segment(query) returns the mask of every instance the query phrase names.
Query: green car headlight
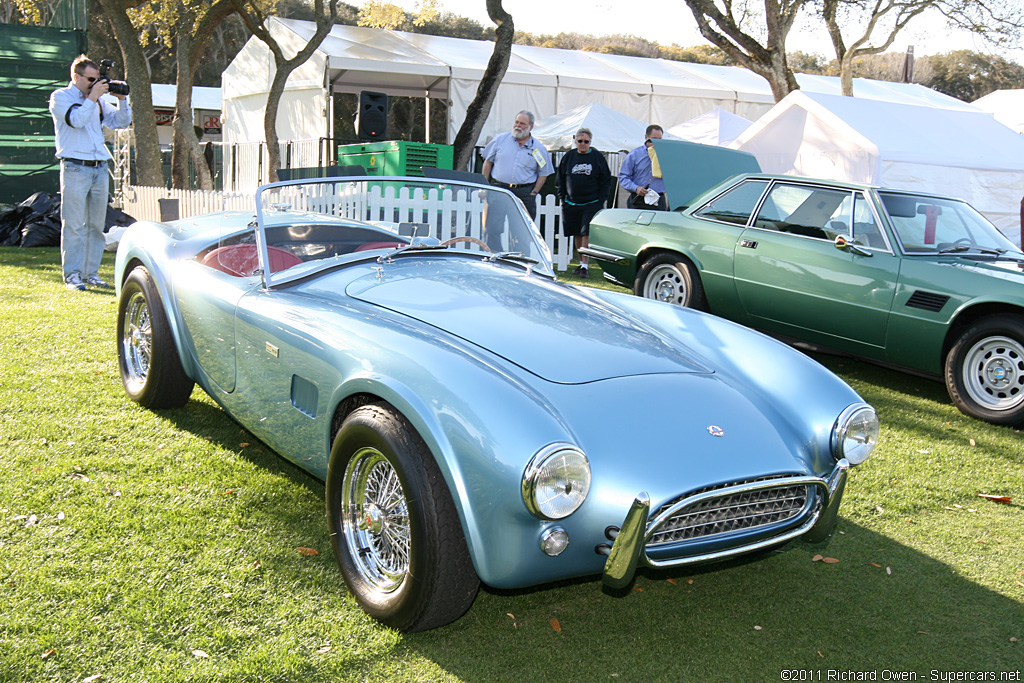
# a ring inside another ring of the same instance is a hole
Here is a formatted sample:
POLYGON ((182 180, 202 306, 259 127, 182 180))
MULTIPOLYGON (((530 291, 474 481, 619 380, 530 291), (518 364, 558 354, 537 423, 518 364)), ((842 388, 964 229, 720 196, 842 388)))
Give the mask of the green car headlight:
POLYGON ((579 449, 569 444, 554 444, 539 451, 531 460, 524 471, 522 483, 522 493, 525 504, 532 514, 545 519, 561 519, 573 513, 586 499, 591 484, 591 473, 588 459, 579 449))
POLYGON ((852 465, 857 465, 865 461, 874 449, 878 442, 880 430, 879 420, 875 411, 870 405, 860 403, 851 405, 839 416, 833 429, 832 438, 832 449, 836 461, 845 458, 852 465))

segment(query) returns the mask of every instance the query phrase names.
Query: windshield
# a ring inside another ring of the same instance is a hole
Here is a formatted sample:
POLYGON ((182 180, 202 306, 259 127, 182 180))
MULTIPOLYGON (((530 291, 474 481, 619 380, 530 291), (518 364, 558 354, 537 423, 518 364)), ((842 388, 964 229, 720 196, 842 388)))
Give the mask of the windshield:
POLYGON ((967 203, 959 200, 892 192, 879 191, 879 196, 889 215, 897 236, 906 254, 931 253, 1010 252, 1018 255, 1021 251, 983 216, 967 203))
POLYGON ((260 187, 256 199, 257 217, 256 234, 261 264, 270 263, 264 274, 268 285, 283 283, 330 265, 373 258, 403 258, 428 251, 435 253, 494 255, 553 277, 550 252, 520 202, 507 190, 475 184, 422 178, 358 177, 292 181, 260 187))

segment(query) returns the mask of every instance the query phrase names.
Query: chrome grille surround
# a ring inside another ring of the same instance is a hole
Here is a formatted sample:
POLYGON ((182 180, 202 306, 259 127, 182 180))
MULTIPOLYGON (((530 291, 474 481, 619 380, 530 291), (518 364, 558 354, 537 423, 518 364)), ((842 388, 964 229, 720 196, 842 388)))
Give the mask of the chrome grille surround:
POLYGON ((800 520, 817 501, 813 488, 819 481, 808 481, 808 477, 780 475, 700 489, 665 504, 654 514, 646 534, 645 547, 650 549, 669 544, 711 537, 800 520))

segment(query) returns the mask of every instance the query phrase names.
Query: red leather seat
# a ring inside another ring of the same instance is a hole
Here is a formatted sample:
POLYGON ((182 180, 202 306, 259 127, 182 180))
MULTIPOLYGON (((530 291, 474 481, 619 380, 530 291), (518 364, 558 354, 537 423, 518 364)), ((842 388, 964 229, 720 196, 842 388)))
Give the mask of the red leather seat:
MULTIPOLYGON (((204 264, 231 275, 241 277, 250 276, 258 267, 258 252, 255 244, 237 244, 219 247, 209 252, 203 259, 204 264)), ((284 249, 270 246, 268 250, 270 265, 270 272, 277 272, 289 268, 302 262, 299 257, 284 249)))
POLYGON ((400 242, 392 242, 379 241, 375 242, 370 242, 362 244, 352 251, 356 252, 375 249, 383 249, 398 248, 406 245, 406 243, 400 242))

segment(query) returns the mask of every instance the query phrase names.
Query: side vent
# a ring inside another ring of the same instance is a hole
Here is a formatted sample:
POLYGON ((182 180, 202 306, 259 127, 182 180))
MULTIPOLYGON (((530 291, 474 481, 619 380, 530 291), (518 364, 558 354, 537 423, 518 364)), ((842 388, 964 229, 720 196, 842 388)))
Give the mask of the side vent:
POLYGON ((925 310, 933 312, 937 312, 942 309, 945 304, 950 298, 947 296, 918 290, 914 292, 907 302, 906 306, 925 310))
POLYGON ((315 418, 317 414, 318 394, 318 389, 314 384, 294 374, 292 378, 291 395, 291 404, 298 410, 311 418, 315 418))

